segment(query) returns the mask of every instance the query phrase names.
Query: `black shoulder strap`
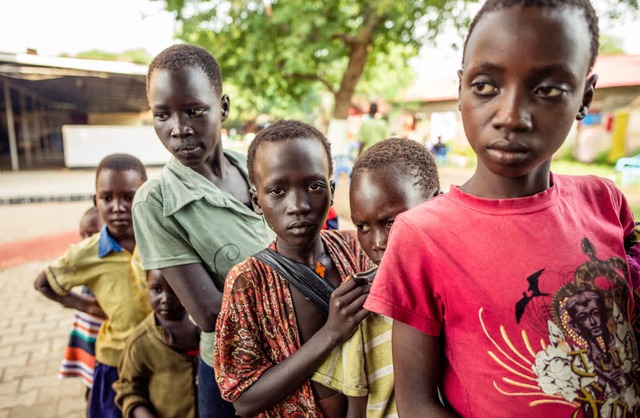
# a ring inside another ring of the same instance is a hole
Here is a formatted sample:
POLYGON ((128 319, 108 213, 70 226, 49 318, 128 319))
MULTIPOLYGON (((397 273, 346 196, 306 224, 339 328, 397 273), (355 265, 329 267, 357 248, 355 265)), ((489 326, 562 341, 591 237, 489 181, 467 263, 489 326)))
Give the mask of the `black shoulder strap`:
POLYGON ((269 265, 293 285, 315 304, 324 315, 328 317, 330 296, 334 289, 329 284, 318 276, 308 267, 292 260, 268 248, 267 248, 253 255, 257 259, 269 265))

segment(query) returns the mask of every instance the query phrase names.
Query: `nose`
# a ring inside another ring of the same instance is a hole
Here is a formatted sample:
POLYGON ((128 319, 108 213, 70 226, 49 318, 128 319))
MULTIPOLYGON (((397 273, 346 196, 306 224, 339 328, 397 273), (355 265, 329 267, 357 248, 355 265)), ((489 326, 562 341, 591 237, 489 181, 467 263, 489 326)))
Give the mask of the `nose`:
POLYGON ((293 191, 289 193, 289 197, 288 214, 302 214, 310 212, 310 206, 307 193, 303 192, 297 192, 293 191))
POLYGON ((188 125, 186 117, 181 117, 180 115, 176 115, 176 116, 172 118, 171 133, 172 138, 184 138, 194 134, 194 130, 188 125))
POLYGON ((504 87, 496 100, 497 106, 492 123, 495 129, 510 132, 526 132, 532 128, 532 117, 530 107, 530 102, 525 93, 520 89, 513 87, 504 87))
POLYGON ((373 251, 380 252, 384 252, 386 248, 387 240, 388 236, 385 231, 380 228, 374 228, 372 232, 373 232, 373 251))
POLYGON ((119 212, 123 212, 127 211, 127 207, 130 203, 128 201, 125 197, 115 197, 113 200, 113 210, 119 212))

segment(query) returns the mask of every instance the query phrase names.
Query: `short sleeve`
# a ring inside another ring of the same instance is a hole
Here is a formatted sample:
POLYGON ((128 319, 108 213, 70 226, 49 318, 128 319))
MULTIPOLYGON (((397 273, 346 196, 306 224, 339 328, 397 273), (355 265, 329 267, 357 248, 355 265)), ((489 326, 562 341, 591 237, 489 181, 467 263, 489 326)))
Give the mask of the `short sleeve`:
POLYGON ((230 272, 226 280, 221 310, 217 320, 214 350, 214 366, 216 380, 221 392, 222 398, 230 402, 235 402, 242 394, 246 390, 261 377, 264 372, 274 365, 264 351, 267 344, 263 339, 256 303, 256 290, 251 279, 251 273, 247 271, 241 272, 239 266, 235 266, 230 272))
POLYGON ((401 215, 395 221, 392 227, 386 251, 364 307, 372 311, 409 325, 429 335, 439 336, 442 331, 444 307, 441 296, 440 283, 436 280, 442 273, 437 274, 428 263, 431 257, 428 247, 401 215))
POLYGON ((137 200, 134 204, 132 211, 136 242, 142 263, 142 268, 146 270, 163 268, 194 263, 201 263, 202 261, 193 248, 187 240, 186 233, 173 216, 164 217, 162 203, 150 195, 143 200, 137 200))
POLYGON ((65 253, 65 254, 56 260, 45 269, 47 280, 50 286, 57 294, 64 295, 68 294, 74 287, 87 284, 90 279, 88 272, 90 267, 90 262, 93 258, 89 256, 88 251, 89 242, 98 239, 91 237, 81 242, 70 246, 65 253))
POLYGON ((348 396, 360 397, 368 394, 368 389, 367 378, 365 375, 365 361, 363 353, 364 349, 364 338, 361 324, 351 338, 342 344, 334 348, 324 362, 313 374, 311 380, 338 391, 348 396))

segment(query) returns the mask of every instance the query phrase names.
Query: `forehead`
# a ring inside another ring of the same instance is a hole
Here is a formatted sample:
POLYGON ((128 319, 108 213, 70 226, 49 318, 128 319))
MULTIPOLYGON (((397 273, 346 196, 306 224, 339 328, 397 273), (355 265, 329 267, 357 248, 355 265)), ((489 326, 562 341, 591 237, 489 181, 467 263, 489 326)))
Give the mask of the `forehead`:
POLYGON ((215 94, 215 89, 206 74, 200 67, 194 66, 189 66, 173 70, 165 69, 157 69, 151 73, 149 81, 149 98, 150 102, 156 99, 166 99, 167 96, 198 97, 205 95, 209 96, 215 94))
POLYGON ((587 23, 582 11, 574 7, 564 6, 552 7, 524 6, 512 6, 489 12, 478 21, 467 42, 464 58, 464 69, 480 65, 491 64, 499 66, 515 63, 521 67, 530 67, 554 65, 561 65, 576 73, 582 78, 586 77, 590 58, 590 34, 587 23))
POLYGON ((160 285, 166 282, 166 281, 160 270, 150 270, 148 274, 148 283, 151 284, 160 285))
POLYGON ((97 191, 126 191, 135 190, 144 182, 140 173, 134 170, 125 170, 123 171, 110 169, 103 169, 98 173, 96 181, 96 187, 97 191))
POLYGON ((254 170, 261 178, 265 179, 285 175, 289 177, 303 177, 307 175, 325 176, 329 176, 329 165, 327 152, 323 144, 318 139, 312 138, 299 138, 295 139, 290 139, 279 142, 267 142, 261 143, 255 151, 254 170))
POLYGON ((396 205, 406 206, 405 210, 418 203, 424 201, 423 193, 409 173, 404 172, 399 168, 386 168, 358 170, 352 176, 350 190, 350 199, 352 208, 360 211, 365 210, 379 211, 385 208, 396 205))

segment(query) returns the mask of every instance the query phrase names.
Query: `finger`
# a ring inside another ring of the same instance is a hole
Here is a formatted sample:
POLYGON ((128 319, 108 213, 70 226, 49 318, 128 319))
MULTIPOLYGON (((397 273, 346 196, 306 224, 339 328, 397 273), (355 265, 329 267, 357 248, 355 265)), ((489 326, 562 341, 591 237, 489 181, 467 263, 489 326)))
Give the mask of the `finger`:
POLYGON ((355 278, 345 281, 338 286, 333 292, 335 297, 339 297, 351 291, 355 288, 368 284, 367 280, 362 278, 358 278, 354 277, 355 278))
POLYGON ((365 309, 361 309, 354 315, 354 319, 359 323, 361 323, 367 317, 371 314, 371 312, 365 309))
POLYGON ((362 296, 364 296, 368 295, 368 288, 365 286, 358 286, 353 288, 348 292, 342 295, 336 295, 334 298, 334 303, 339 306, 346 307, 352 304, 356 300, 362 296))
POLYGON ((363 306, 369 294, 362 294, 357 298, 350 303, 343 305, 342 313, 348 316, 353 316, 358 312, 363 309, 363 306))

